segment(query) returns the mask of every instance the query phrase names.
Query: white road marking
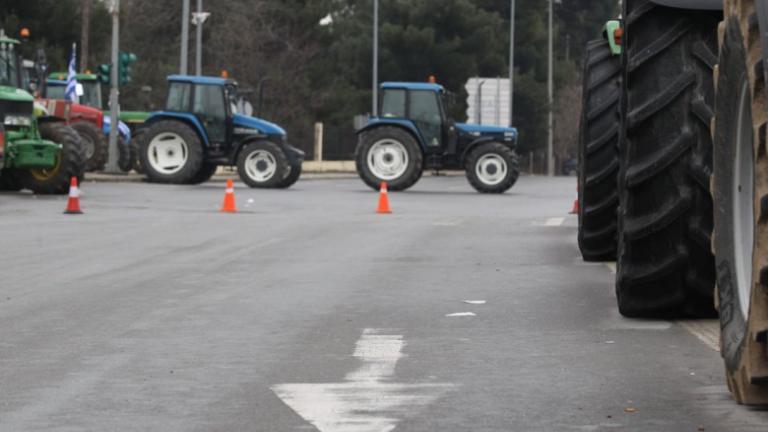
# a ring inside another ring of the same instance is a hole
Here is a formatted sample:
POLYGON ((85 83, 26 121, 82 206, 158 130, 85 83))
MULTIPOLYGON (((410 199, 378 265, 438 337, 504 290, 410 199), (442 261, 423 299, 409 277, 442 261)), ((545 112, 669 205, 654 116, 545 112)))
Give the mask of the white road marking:
POLYGON ((434 226, 441 226, 452 227, 460 225, 463 223, 463 219, 456 219, 438 220, 433 223, 434 226))
POLYGON ((363 363, 361 367, 345 376, 344 382, 336 383, 306 384, 280 384, 272 387, 273 392, 302 417, 321 432, 391 432, 401 419, 411 414, 419 408, 428 405, 454 386, 446 383, 428 384, 403 384, 388 382, 393 376, 397 361, 404 356, 402 350, 406 344, 401 335, 389 335, 378 329, 366 329, 361 338, 356 344, 353 356, 363 363))
POLYGON ((472 317, 476 316, 476 314, 472 312, 458 312, 460 313, 455 313, 447 314, 446 317, 472 317))
POLYGON ((545 225, 551 227, 560 226, 564 223, 565 219, 564 217, 557 217, 555 218, 550 218, 546 220, 545 225))
POLYGON ((486 301, 484 300, 464 300, 463 302, 467 304, 478 305, 482 305, 486 304, 486 301))
POLYGON ((678 323, 686 330, 692 334, 710 348, 718 352, 720 351, 720 346, 719 342, 720 338, 720 329, 718 320, 683 320, 678 323))

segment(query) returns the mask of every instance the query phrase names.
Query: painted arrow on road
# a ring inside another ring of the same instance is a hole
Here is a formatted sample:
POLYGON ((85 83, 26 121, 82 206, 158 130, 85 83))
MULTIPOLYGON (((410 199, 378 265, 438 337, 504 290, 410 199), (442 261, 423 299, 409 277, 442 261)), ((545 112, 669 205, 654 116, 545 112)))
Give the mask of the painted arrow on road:
POLYGON ((403 357, 402 350, 405 345, 402 335, 388 335, 377 329, 366 329, 356 345, 353 356, 361 361, 362 365, 356 370, 347 374, 343 382, 333 383, 279 384, 271 388, 278 397, 308 422, 315 426, 321 432, 389 432, 396 428, 399 421, 417 412, 419 408, 429 405, 455 386, 444 383, 418 384, 395 383, 391 382, 397 361, 403 357))

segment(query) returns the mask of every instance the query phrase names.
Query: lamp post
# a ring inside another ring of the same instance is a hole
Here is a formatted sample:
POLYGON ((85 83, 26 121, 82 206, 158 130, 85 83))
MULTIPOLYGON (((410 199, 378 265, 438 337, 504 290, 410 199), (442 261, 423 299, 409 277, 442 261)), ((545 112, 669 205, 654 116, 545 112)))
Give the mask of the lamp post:
POLYGON ((190 5, 190 0, 183 0, 182 13, 181 47, 180 60, 180 75, 187 75, 188 71, 188 49, 189 27, 190 5))
POLYGON ((553 156, 553 149, 554 145, 553 140, 553 57, 553 22, 554 0, 549 0, 548 35, 548 58, 548 83, 547 87, 548 99, 548 116, 547 127, 548 131, 547 154, 547 172, 550 177, 555 176, 555 169, 553 156))
POLYGON ((379 40, 379 0, 374 0, 374 11, 373 34, 373 55, 372 98, 372 114, 374 117, 378 116, 378 58, 379 54, 378 50, 379 40))
POLYGON ((515 0, 511 0, 510 23, 510 42, 509 65, 509 123, 510 127, 513 126, 514 114, 514 65, 515 23, 515 0))

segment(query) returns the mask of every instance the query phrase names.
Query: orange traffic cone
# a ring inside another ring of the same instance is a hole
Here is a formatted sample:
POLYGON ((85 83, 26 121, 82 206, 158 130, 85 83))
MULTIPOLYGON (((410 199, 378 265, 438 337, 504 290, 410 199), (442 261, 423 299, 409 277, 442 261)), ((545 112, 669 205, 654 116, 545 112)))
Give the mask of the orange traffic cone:
POLYGON ((79 189, 77 179, 75 176, 71 177, 68 203, 66 208, 64 214, 81 214, 83 213, 80 207, 79 193, 79 189))
POLYGON ((380 193, 378 207, 376 213, 381 214, 388 214, 392 213, 390 208, 388 196, 387 183, 382 181, 380 188, 380 193))
POLYGON ((572 209, 569 214, 577 214, 579 213, 579 209, 578 190, 578 185, 577 188, 577 197, 574 202, 572 208, 572 209))
POLYGON ((236 205, 235 204, 234 185, 232 179, 227 180, 225 197, 220 212, 227 213, 237 213, 236 205))

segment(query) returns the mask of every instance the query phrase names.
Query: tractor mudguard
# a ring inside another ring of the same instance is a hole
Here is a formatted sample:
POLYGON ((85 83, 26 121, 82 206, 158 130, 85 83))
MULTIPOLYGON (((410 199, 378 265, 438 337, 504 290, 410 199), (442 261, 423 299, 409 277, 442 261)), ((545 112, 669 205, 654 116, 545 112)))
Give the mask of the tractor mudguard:
POLYGON ((504 141, 491 136, 484 136, 478 138, 465 147, 461 154, 460 161, 461 164, 464 165, 467 155, 476 147, 481 144, 489 142, 497 142, 501 143, 513 150, 515 148, 514 144, 510 145, 511 144, 504 141))
POLYGON ((286 156, 294 163, 302 163, 305 159, 306 153, 303 151, 295 147, 288 144, 284 144, 283 147, 285 150, 286 156))
POLYGON ((161 120, 170 119, 177 120, 185 123, 195 129, 206 147, 210 146, 207 134, 201 123, 194 115, 186 113, 164 111, 160 111, 151 114, 144 124, 148 127, 153 123, 161 120))
POLYGON ((704 10, 722 10, 723 4, 722 0, 650 0, 653 2, 663 6, 685 9, 704 10))
POLYGON ((414 136, 422 150, 426 151, 427 147, 418 129, 412 121, 403 119, 389 119, 373 118, 366 126, 356 131, 357 135, 372 129, 383 126, 392 126, 404 129, 414 136))

